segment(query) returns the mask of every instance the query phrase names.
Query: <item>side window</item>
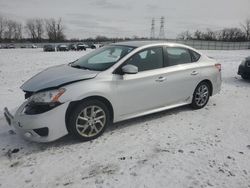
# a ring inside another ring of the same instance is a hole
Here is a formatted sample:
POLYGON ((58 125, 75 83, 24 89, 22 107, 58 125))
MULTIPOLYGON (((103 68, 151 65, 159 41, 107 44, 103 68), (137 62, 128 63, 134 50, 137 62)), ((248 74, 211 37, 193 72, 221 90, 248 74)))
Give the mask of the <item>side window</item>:
POLYGON ((167 48, 168 62, 169 66, 172 66, 182 64, 191 63, 192 61, 192 59, 188 49, 175 47, 169 47, 167 48))
POLYGON ((192 58, 192 62, 197 62, 200 58, 201 55, 198 53, 191 50, 190 51, 192 58))
POLYGON ((156 69, 164 67, 163 66, 163 51, 162 47, 157 47, 153 48, 149 48, 140 52, 139 52, 131 57, 128 61, 127 59, 127 64, 129 64, 137 66, 139 72, 156 69))

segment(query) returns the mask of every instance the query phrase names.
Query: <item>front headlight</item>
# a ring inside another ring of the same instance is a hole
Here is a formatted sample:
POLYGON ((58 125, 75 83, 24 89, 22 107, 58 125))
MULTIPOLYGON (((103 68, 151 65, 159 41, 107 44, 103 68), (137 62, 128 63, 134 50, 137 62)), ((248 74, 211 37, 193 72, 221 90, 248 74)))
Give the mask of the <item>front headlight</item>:
POLYGON ((40 103, 56 103, 61 101, 59 100, 61 96, 65 93, 66 89, 64 88, 59 88, 61 89, 46 91, 37 93, 31 96, 28 100, 29 102, 40 103))

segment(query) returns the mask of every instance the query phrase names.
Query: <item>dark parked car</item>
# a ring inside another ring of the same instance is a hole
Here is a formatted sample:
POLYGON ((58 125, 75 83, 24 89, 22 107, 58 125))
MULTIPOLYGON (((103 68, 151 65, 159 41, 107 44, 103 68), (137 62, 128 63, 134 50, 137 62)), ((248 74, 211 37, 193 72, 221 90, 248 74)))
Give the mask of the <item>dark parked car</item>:
POLYGON ((2 49, 8 49, 8 45, 4 44, 6 45, 2 45, 2 49))
POLYGON ((78 45, 77 43, 77 48, 78 52, 79 50, 83 50, 86 51, 87 45, 80 43, 78 45))
POLYGON ((69 50, 77 50, 77 45, 75 44, 71 44, 68 46, 69 50))
POLYGON ((69 49, 67 45, 64 45, 62 44, 57 46, 57 51, 69 51, 69 49))
POLYGON ((31 48, 33 48, 33 49, 37 48, 37 46, 33 44, 32 43, 31 48))
POLYGON ((96 49, 96 46, 93 44, 88 44, 87 48, 94 49, 96 49))
POLYGON ((49 52, 56 51, 56 49, 54 45, 44 45, 43 50, 45 52, 49 52))
POLYGON ((105 45, 103 44, 99 44, 99 48, 103 47, 105 45))
POLYGON ((7 48, 10 49, 14 49, 15 47, 15 45, 14 44, 11 44, 7 45, 7 48))
POLYGON ((250 56, 248 57, 246 57, 239 66, 238 70, 238 74, 241 75, 242 78, 245 79, 250 79, 250 56))

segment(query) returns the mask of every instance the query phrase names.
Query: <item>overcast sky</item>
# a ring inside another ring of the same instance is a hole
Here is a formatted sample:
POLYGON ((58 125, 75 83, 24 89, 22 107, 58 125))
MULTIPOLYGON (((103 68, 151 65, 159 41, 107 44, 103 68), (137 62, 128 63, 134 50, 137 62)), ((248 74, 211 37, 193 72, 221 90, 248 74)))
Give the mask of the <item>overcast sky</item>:
POLYGON ((226 27, 237 26, 242 22, 250 17, 250 0, 125 0, 121 1, 115 0, 0 0, 0 14, 13 19, 24 22, 30 18, 51 18, 49 17, 57 18, 61 17, 66 27, 66 33, 68 38, 79 38, 94 37, 97 35, 102 35, 118 37, 133 36, 150 36, 151 21, 153 17, 156 19, 156 36, 159 32, 160 23, 160 17, 164 16, 166 20, 165 27, 165 33, 168 38, 175 38, 181 32, 187 30, 203 29, 210 28, 216 30, 226 27))

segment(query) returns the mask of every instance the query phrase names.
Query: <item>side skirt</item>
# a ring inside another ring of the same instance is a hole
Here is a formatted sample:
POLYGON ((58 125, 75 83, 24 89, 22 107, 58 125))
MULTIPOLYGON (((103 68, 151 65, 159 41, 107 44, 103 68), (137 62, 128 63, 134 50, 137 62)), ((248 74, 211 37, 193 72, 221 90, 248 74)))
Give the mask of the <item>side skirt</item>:
POLYGON ((180 103, 172 105, 162 107, 151 110, 149 110, 147 111, 134 114, 131 114, 123 116, 120 117, 115 120, 114 123, 119 122, 121 121, 130 119, 138 117, 143 116, 150 114, 156 113, 159 112, 170 109, 175 108, 186 105, 190 104, 190 102, 182 102, 184 103, 180 103))

